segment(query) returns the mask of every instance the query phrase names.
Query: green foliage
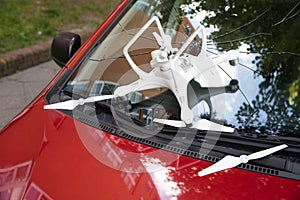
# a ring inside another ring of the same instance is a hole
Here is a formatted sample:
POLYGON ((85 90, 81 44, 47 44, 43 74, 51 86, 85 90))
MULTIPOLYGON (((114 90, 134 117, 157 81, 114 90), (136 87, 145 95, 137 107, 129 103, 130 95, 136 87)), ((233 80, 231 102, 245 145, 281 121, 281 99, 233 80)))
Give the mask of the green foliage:
POLYGON ((119 0, 100 0, 102 1, 92 0, 85 1, 81 0, 39 0, 41 1, 33 0, 1 0, 0 3, 0 53, 4 53, 8 51, 39 43, 53 37, 57 32, 64 31, 68 31, 74 28, 91 27, 95 27, 95 23, 100 24, 114 7, 119 3, 119 0))
MULTIPOLYGON (((213 26, 217 28, 210 36, 219 50, 228 50, 237 48, 243 43, 247 44, 251 47, 247 51, 258 56, 252 61, 256 66, 256 73, 254 77, 260 77, 264 79, 259 86, 259 92, 250 105, 246 104, 242 105, 236 114, 236 118, 242 129, 245 130, 263 133, 275 133, 300 137, 299 133, 300 127, 300 55, 299 47, 300 45, 300 37, 299 33, 300 29, 300 3, 296 0, 277 1, 261 0, 201 0, 196 8, 188 11, 189 15, 204 10, 214 14, 206 17, 203 23, 207 26, 213 26), (264 126, 261 121, 261 115, 268 117, 264 126), (259 131, 257 127, 262 128, 259 131)), ((191 0, 186 0, 187 5, 191 0)))
POLYGON ((260 112, 267 114, 267 123, 263 130, 267 132, 277 132, 283 134, 291 133, 290 129, 295 131, 300 130, 299 124, 300 114, 300 89, 299 85, 300 81, 300 53, 299 49, 300 43, 300 39, 299 35, 300 27, 299 11, 300 7, 299 2, 295 0, 283 1, 250 0, 236 1, 208 0, 210 1, 203 1, 198 8, 214 12, 214 16, 205 19, 206 24, 218 27, 218 31, 214 32, 211 37, 216 42, 218 49, 227 50, 237 48, 242 42, 250 45, 249 52, 261 54, 253 62, 257 66, 256 73, 264 77, 264 81, 260 85, 260 89, 259 93, 251 106, 244 104, 240 109, 236 115, 237 119, 244 129, 248 128, 261 126, 260 117, 260 112))

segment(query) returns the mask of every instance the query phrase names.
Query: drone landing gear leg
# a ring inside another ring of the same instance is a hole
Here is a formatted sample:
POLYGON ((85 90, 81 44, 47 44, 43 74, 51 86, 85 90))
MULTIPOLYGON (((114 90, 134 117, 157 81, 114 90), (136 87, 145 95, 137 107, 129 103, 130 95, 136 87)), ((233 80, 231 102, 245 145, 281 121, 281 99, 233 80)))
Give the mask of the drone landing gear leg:
POLYGON ((180 84, 174 85, 176 87, 174 88, 171 87, 176 97, 181 108, 181 119, 185 124, 190 125, 193 123, 193 113, 189 106, 189 104, 187 94, 187 87, 189 79, 185 79, 181 76, 180 75, 175 73, 174 75, 174 79, 176 78, 180 84))
POLYGON ((181 107, 181 120, 185 122, 185 124, 190 125, 192 125, 193 119, 193 113, 190 108, 186 105, 187 106, 183 105, 181 107))

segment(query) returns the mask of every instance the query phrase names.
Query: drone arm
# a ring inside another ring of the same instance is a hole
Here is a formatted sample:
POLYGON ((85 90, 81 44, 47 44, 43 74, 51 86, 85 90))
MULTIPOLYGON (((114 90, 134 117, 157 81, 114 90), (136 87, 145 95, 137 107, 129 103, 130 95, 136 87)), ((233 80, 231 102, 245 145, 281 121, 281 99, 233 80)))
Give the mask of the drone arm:
POLYGON ((238 81, 234 79, 230 81, 229 85, 220 87, 199 87, 199 83, 193 80, 189 83, 188 88, 188 93, 189 105, 191 108, 198 104, 201 101, 209 99, 214 96, 226 93, 234 93, 239 89, 238 82, 238 81))
MULTIPOLYGON (((238 84, 237 80, 232 80, 229 85, 228 85, 224 87, 199 87, 199 83, 193 80, 188 84, 187 92, 188 98, 188 104, 190 108, 192 108, 200 102, 204 100, 204 101, 210 99, 210 97, 226 93, 233 93, 237 91, 239 87, 238 88, 238 84)), ((180 115, 180 106, 176 100, 175 102, 175 98, 176 98, 171 90, 168 90, 150 99, 147 99, 139 103, 135 104, 133 104, 133 108, 136 109, 144 107, 150 107, 155 104, 161 104, 165 109, 167 111, 176 115, 180 115)))

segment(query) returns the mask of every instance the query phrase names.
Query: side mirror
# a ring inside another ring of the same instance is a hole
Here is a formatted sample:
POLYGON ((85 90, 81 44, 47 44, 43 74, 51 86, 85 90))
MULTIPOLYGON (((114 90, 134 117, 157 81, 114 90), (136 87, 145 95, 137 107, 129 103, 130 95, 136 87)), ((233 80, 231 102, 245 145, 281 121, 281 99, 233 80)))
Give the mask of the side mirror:
POLYGON ((68 32, 62 32, 64 33, 60 33, 53 39, 51 49, 51 54, 52 58, 60 67, 64 67, 65 65, 80 47, 81 45, 81 39, 79 35, 74 33, 68 32))

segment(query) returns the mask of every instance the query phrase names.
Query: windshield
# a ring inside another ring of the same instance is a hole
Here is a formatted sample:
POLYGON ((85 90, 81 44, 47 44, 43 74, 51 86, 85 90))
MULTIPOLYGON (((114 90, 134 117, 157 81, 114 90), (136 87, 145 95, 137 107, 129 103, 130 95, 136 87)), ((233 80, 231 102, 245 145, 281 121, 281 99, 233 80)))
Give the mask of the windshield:
MULTIPOLYGON (((86 98, 92 96, 106 95, 118 93, 120 98, 116 101, 125 101, 129 104, 123 107, 123 111, 145 127, 152 127, 156 119, 183 121, 187 125, 204 119, 214 123, 223 125, 223 129, 230 127, 241 133, 264 134, 279 135, 293 137, 300 137, 300 90, 299 13, 300 6, 298 1, 222 1, 192 1, 180 0, 168 1, 140 0, 135 2, 115 24, 105 38, 100 41, 73 74, 64 87, 59 101, 66 100, 69 96, 86 98), (167 75, 166 71, 177 67, 185 72, 189 71, 188 76, 173 72, 167 75), (188 111, 192 111, 192 115, 185 115, 188 111), (184 101, 185 93, 187 97, 185 104, 184 101), (161 24, 163 32, 159 29, 161 24), (185 42, 190 39, 189 43, 185 42)), ((108 104, 115 102, 109 99, 108 104)))

